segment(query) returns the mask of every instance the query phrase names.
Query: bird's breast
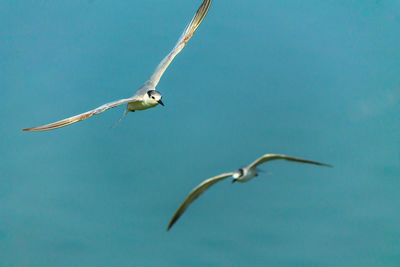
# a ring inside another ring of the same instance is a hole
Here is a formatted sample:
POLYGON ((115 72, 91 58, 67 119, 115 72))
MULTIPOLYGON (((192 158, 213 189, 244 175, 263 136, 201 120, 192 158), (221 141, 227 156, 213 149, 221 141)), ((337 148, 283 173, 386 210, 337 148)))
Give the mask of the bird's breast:
POLYGON ((245 170, 244 175, 237 180, 239 182, 244 183, 249 181, 254 178, 257 174, 257 171, 253 169, 247 169, 249 170, 245 170))
POLYGON ((141 101, 138 101, 132 102, 128 104, 128 108, 130 111, 139 110, 143 110, 157 106, 158 105, 157 101, 155 104, 154 102, 139 100, 141 101))

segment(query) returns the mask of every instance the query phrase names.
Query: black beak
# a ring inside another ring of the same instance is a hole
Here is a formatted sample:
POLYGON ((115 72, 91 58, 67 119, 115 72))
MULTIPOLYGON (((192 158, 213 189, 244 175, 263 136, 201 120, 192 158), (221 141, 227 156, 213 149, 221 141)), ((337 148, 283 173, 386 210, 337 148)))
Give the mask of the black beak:
POLYGON ((163 106, 165 106, 161 99, 158 101, 157 102, 163 106))

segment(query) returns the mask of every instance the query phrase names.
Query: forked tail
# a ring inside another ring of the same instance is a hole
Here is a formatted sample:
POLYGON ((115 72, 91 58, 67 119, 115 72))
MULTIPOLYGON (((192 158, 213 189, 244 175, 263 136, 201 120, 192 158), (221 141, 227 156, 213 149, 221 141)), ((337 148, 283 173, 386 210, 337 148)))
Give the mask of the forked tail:
POLYGON ((112 129, 116 127, 120 122, 129 112, 129 111, 127 108, 125 112, 123 115, 112 127, 112 129))

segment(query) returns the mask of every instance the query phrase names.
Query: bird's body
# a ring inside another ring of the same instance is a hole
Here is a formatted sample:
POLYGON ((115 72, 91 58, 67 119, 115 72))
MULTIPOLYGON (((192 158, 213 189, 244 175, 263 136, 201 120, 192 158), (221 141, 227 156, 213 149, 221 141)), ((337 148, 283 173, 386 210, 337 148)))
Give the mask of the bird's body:
POLYGON ((131 102, 127 104, 127 111, 132 112, 136 111, 137 110, 145 110, 151 108, 152 108, 158 105, 158 103, 153 103, 153 101, 146 99, 142 99, 142 101, 131 102))
POLYGON ((240 168, 232 177, 233 177, 232 183, 236 182, 243 183, 249 182, 251 180, 255 177, 258 176, 258 172, 257 168, 253 167, 254 168, 245 167, 244 168, 240 168))
POLYGON ((190 192, 184 201, 180 205, 171 219, 167 229, 168 231, 185 211, 194 200, 195 200, 208 189, 215 184, 221 181, 231 177, 233 178, 232 183, 237 182, 241 183, 245 183, 251 180, 258 175, 259 171, 257 168, 257 166, 268 161, 280 159, 295 162, 296 162, 332 167, 327 164, 309 160, 305 159, 297 158, 285 155, 273 154, 265 154, 246 167, 241 168, 235 172, 226 173, 207 179, 201 183, 190 192))
POLYGON ((131 102, 127 104, 127 109, 129 112, 133 112, 137 110, 145 110, 151 108, 152 108, 158 105, 158 103, 155 103, 149 99, 142 99, 141 101, 131 102))
POLYGON ((74 116, 52 123, 37 127, 23 129, 22 131, 42 131, 54 129, 66 126, 99 114, 109 109, 125 104, 127 104, 125 115, 130 112, 133 112, 137 110, 144 110, 155 107, 159 104, 164 105, 161 100, 162 96, 156 89, 157 85, 165 71, 175 57, 185 46, 205 17, 210 7, 212 0, 203 0, 203 1, 193 18, 183 32, 177 43, 169 54, 161 61, 145 84, 137 90, 135 94, 130 98, 122 99, 108 103, 87 112, 74 116))
POLYGON ((162 97, 160 93, 154 90, 147 90, 142 93, 144 94, 138 94, 140 101, 136 101, 130 102, 127 104, 126 111, 129 112, 133 112, 137 110, 143 110, 155 107, 159 104, 163 105, 163 103, 161 100, 162 97))

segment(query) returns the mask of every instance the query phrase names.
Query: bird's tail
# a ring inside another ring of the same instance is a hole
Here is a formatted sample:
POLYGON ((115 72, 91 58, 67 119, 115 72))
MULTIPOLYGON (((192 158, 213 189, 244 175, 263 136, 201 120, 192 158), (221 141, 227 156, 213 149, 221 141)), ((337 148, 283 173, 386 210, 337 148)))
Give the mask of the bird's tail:
POLYGON ((123 115, 112 127, 113 128, 115 128, 120 122, 129 112, 129 111, 127 108, 125 112, 123 115))
POLYGON ((263 173, 267 175, 271 175, 272 173, 272 172, 257 168, 258 173, 263 173))

